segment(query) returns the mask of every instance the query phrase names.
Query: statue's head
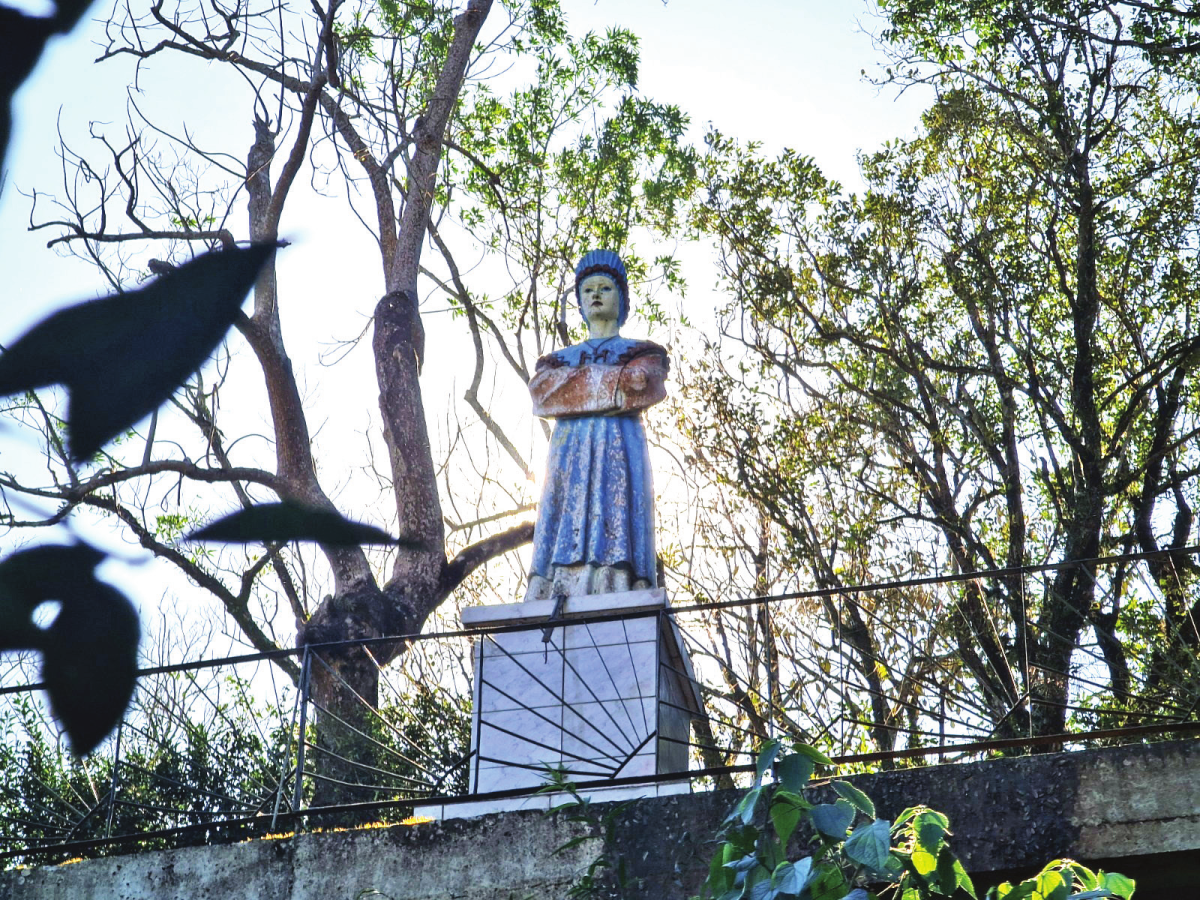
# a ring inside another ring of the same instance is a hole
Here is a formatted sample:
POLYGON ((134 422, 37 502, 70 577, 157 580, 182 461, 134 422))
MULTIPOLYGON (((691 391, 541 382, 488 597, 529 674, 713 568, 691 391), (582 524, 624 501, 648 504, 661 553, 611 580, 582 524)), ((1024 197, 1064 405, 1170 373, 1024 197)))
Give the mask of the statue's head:
POLYGON ((576 268, 575 279, 575 293, 585 320, 589 320, 588 310, 584 304, 581 290, 585 280, 592 276, 602 275, 611 279, 619 293, 619 310, 617 318, 617 326, 623 325, 629 314, 629 296, 625 266, 617 254, 609 250, 592 250, 583 256, 576 268))

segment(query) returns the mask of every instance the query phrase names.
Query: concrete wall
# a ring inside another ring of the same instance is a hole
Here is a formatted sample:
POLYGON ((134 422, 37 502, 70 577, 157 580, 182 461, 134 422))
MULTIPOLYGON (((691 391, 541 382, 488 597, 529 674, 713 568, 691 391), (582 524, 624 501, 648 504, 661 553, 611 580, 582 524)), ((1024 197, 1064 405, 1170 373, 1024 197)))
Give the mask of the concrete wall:
POLYGON ((550 852, 574 836, 587 834, 587 828, 541 813, 516 813, 412 827, 399 826, 261 840, 224 846, 198 847, 84 861, 47 868, 0 872, 1 900, 359 900, 523 900, 527 898, 562 897, 599 850, 599 841, 586 841, 558 856, 550 852))
MULTIPOLYGON (((561 898, 602 847, 594 836, 562 855, 552 851, 572 838, 596 832, 561 815, 518 812, 420 826, 362 830, 96 860, 49 868, 0 873, 0 900, 357 900, 373 889, 391 900, 513 900, 561 898)), ((892 817, 904 807, 923 802, 950 815, 957 853, 986 886, 1005 876, 1023 874, 1060 855, 1100 862, 1141 879, 1139 897, 1192 896, 1200 883, 1200 741, 1187 741, 928 768, 853 778, 875 801, 881 816, 892 817)), ((684 900, 697 890, 713 851, 711 837, 737 797, 716 792, 638 801, 616 817, 614 856, 620 857, 629 874, 627 900, 684 900)))

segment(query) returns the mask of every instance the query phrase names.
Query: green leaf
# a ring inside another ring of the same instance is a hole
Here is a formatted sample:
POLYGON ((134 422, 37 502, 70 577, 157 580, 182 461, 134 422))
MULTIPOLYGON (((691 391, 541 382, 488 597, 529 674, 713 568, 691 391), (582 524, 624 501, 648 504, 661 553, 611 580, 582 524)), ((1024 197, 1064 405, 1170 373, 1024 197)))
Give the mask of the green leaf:
POLYGON ((849 887, 843 874, 839 868, 828 862, 823 862, 816 865, 815 874, 810 876, 808 890, 809 897, 813 900, 844 900, 846 894, 849 887))
MULTIPOLYGON (((186 540, 233 542, 231 543, 313 541, 336 546, 400 543, 386 532, 373 526, 348 520, 333 511, 312 508, 290 501, 255 505, 224 517, 188 535, 186 540)), ((410 541, 409 546, 420 546, 410 541)))
POLYGON ((953 894, 956 889, 964 891, 973 898, 976 897, 974 885, 964 867, 947 844, 943 843, 937 859, 937 880, 942 892, 948 896, 953 894))
POLYGON ((772 874, 771 881, 772 886, 781 894, 798 895, 806 885, 811 873, 812 859, 807 857, 794 863, 786 861, 777 866, 772 874))
POLYGON ((949 819, 943 814, 934 810, 924 809, 916 814, 913 821, 913 829, 917 846, 935 856, 939 853, 949 826, 949 819))
POLYGON ((1114 894, 1127 900, 1133 896, 1136 886, 1135 881, 1119 873, 1101 873, 1101 886, 1110 891, 1114 894))
POLYGON ((724 868, 728 869, 736 873, 748 871, 758 864, 757 855, 750 854, 743 857, 729 861, 724 864, 724 868))
POLYGON ((804 810, 811 809, 814 805, 804 798, 802 794, 780 788, 775 791, 772 798, 772 802, 786 803, 797 808, 804 810))
POLYGON ((834 804, 821 804, 814 807, 808 812, 815 830, 834 839, 843 840, 855 814, 853 807, 847 801, 839 800, 834 804))
POLYGON ((1070 884, 1065 876, 1059 871, 1044 869, 1034 878, 1035 888, 1034 897, 1038 900, 1068 900, 1070 893, 1070 884))
MULTIPOLYGON (((585 834, 573 838, 561 845, 555 848, 552 855, 558 855, 566 852, 573 848, 593 839, 593 835, 585 834)), ((560 810, 570 806, 572 804, 565 804, 559 808, 560 810)), ((558 811, 553 809, 551 812, 558 811)))
POLYGON ((792 795, 781 791, 776 794, 772 801, 769 812, 773 827, 781 843, 786 845, 803 817, 807 804, 801 806, 791 801, 792 795))
POLYGON ((744 824, 749 825, 754 816, 758 800, 764 789, 759 786, 747 791, 724 821, 728 822, 739 820, 744 824))
POLYGON ((1067 861, 1067 868, 1079 886, 1086 890, 1096 889, 1101 887, 1101 880, 1097 873, 1086 867, 1074 861, 1067 861))
POLYGON ((775 769, 781 787, 787 791, 797 793, 803 789, 812 775, 814 768, 814 762, 810 757, 803 754, 794 753, 786 755, 779 759, 775 769))
POLYGON ((276 249, 270 244, 205 254, 165 274, 140 289, 72 306, 48 317, 15 342, 0 358, 0 396, 58 383, 69 390, 68 432, 71 455, 79 462, 90 458, 107 442, 159 407, 199 368, 226 335, 259 271, 276 249))
POLYGON ((755 787, 759 786, 767 770, 770 769, 782 746, 778 740, 769 741, 763 746, 758 755, 756 761, 756 770, 755 787))
POLYGON ((876 819, 871 823, 857 827, 846 841, 843 850, 850 859, 864 866, 874 873, 882 873, 887 869, 891 854, 890 837, 890 822, 880 819, 876 819))
POLYGON ((873 803, 867 795, 850 783, 842 781, 834 781, 832 785, 837 794, 869 818, 875 818, 875 808, 873 803))
POLYGON ((833 765, 833 761, 816 749, 808 745, 800 743, 795 743, 792 748, 794 753, 802 755, 812 760, 815 764, 829 766, 833 765))
POLYGON ((912 852, 911 859, 914 869, 922 876, 927 876, 936 870, 938 865, 938 858, 933 854, 925 850, 916 847, 912 852))
POLYGON ((1015 886, 1010 883, 1006 882, 990 890, 987 896, 989 900, 993 898, 997 900, 1029 900, 1034 894, 1036 890, 1036 883, 1032 879, 1023 882, 1015 886))
POLYGON ((724 868, 724 864, 730 857, 728 851, 730 847, 726 844, 719 846, 710 863, 708 875, 703 885, 712 896, 716 897, 731 889, 734 883, 734 877, 733 873, 724 868))
POLYGON ((722 829, 723 835, 728 851, 726 860, 755 852, 761 833, 759 828, 752 824, 744 824, 740 818, 730 818, 726 827, 722 829))

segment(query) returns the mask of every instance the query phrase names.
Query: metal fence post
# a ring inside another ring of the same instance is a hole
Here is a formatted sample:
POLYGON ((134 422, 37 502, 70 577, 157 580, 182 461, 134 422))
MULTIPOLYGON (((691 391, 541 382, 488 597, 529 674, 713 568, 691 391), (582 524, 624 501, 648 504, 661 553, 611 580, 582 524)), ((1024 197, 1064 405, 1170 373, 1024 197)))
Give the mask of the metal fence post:
POLYGON ((300 704, 296 775, 294 787, 292 809, 294 813, 300 811, 302 800, 305 757, 305 741, 307 722, 307 709, 309 698, 309 689, 311 652, 307 644, 304 649, 300 682, 300 704))
POLYGON ((123 730, 123 720, 118 727, 115 739, 113 765, 110 782, 109 805, 106 827, 106 837, 111 837, 115 809, 116 797, 119 781, 119 770, 121 754, 121 745, 123 730))

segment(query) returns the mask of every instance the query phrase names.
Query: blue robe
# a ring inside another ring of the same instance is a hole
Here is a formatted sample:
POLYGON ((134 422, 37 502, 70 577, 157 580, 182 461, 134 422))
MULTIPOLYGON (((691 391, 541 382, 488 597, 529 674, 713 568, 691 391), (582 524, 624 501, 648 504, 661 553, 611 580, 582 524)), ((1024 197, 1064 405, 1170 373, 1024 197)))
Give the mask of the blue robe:
MULTIPOLYGON (((653 585, 656 580, 652 478, 646 439, 639 412, 620 415, 588 415, 557 418, 551 438, 544 485, 533 541, 531 573, 552 579, 552 566, 586 565, 630 568, 635 579, 644 579, 653 585)), ((589 340, 539 359, 539 370, 545 366, 579 366, 593 362, 618 366, 634 352, 666 352, 651 343, 616 337, 605 340, 589 340)))

